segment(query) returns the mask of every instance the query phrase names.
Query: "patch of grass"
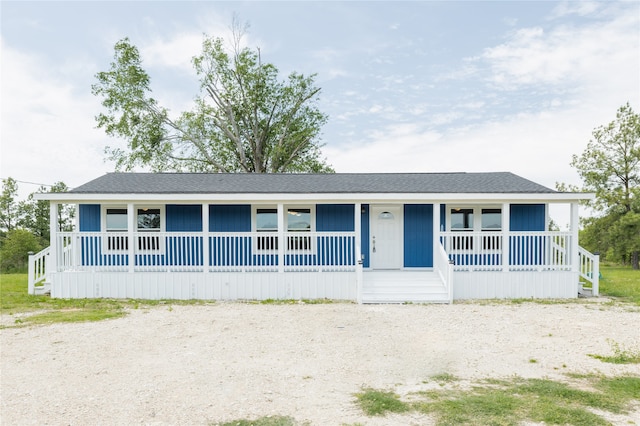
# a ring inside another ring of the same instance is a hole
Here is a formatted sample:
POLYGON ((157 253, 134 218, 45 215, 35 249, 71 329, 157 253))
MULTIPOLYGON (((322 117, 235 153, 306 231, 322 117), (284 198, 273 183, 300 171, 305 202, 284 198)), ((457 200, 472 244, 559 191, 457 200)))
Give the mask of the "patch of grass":
POLYGON ((268 298, 254 303, 269 305, 284 305, 307 304, 329 304, 338 303, 339 301, 323 298, 325 299, 274 299, 268 298))
POLYGON ((355 395, 359 404, 361 409, 369 416, 379 416, 384 415, 388 412, 400 413, 408 411, 411 407, 408 403, 401 401, 398 395, 391 391, 386 391, 369 388, 365 388, 360 392, 355 395))
POLYGON ((630 364, 634 363, 636 364, 640 363, 640 350, 634 350, 626 348, 621 348, 617 342, 610 340, 608 340, 612 348, 613 355, 609 355, 587 354, 591 357, 599 360, 603 362, 618 364, 630 364))
POLYGON ((576 379, 581 379, 590 390, 579 389, 568 384, 545 379, 525 379, 517 377, 507 380, 489 379, 474 385, 469 389, 447 388, 417 392, 412 403, 405 403, 392 393, 387 392, 385 397, 394 399, 396 404, 405 404, 405 408, 434 416, 437 425, 518 425, 524 421, 568 425, 608 425, 609 421, 594 413, 593 409, 614 413, 625 413, 632 400, 640 400, 640 377, 632 376, 623 376, 610 378, 593 375, 576 375, 576 379))
POLYGON ((293 418, 284 416, 266 416, 253 420, 247 420, 243 419, 239 420, 234 420, 229 422, 221 423, 215 423, 214 426, 294 426, 297 424, 293 418))
POLYGON ((615 265, 601 264, 601 271, 602 277, 599 281, 600 294, 619 298, 625 301, 633 303, 640 306, 640 270, 634 270, 630 267, 626 267, 615 265))
POLYGON ((439 373, 441 374, 437 374, 430 377, 430 380, 440 383, 450 383, 459 380, 456 376, 449 373, 439 373))
POLYGON ((95 299, 67 299, 53 298, 49 296, 28 294, 28 274, 0 274, 0 314, 5 315, 11 315, 25 313, 36 312, 32 315, 27 315, 16 319, 15 326, 20 326, 38 324, 47 324, 61 322, 74 322, 97 321, 125 316, 127 308, 136 309, 166 304, 200 304, 206 302, 199 300, 175 300, 170 301, 158 300, 126 300, 99 298, 95 299))

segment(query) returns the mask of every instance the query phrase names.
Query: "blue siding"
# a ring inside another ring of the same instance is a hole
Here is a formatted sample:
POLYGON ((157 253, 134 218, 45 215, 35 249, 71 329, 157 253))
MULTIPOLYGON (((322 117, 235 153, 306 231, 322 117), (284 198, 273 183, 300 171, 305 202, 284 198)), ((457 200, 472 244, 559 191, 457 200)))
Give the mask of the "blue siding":
MULTIPOLYGON (((520 231, 545 231, 545 204, 512 204, 510 207, 510 230, 515 232, 520 231)), ((535 236, 524 236, 510 240, 510 251, 512 254, 510 258, 510 264, 527 265, 535 265, 543 263, 546 242, 543 237, 535 236), (517 259, 513 253, 520 253, 517 259), (520 246, 529 248, 526 250, 522 250, 520 246)))
POLYGON ((211 232, 251 232, 251 205, 209 205, 209 228, 211 232))
POLYGON ((101 232, 101 223, 100 214, 101 206, 97 204, 79 204, 79 228, 80 232, 101 232))
POLYGON ((545 204, 512 204, 510 207, 510 231, 545 231, 545 204))
POLYGON ((361 207, 361 245, 362 243, 361 252, 364 258, 363 261, 363 267, 368 268, 370 264, 369 256, 368 256, 370 248, 370 228, 369 213, 370 209, 368 204, 363 204, 361 207))
POLYGON ((202 232, 202 209, 201 205, 166 205, 166 231, 171 232, 202 232))
POLYGON ((316 230, 320 232, 353 232, 355 229, 354 206, 353 204, 318 204, 316 207, 316 230))
POLYGON ((433 267, 433 205, 417 204, 408 204, 404 206, 404 267, 433 267))

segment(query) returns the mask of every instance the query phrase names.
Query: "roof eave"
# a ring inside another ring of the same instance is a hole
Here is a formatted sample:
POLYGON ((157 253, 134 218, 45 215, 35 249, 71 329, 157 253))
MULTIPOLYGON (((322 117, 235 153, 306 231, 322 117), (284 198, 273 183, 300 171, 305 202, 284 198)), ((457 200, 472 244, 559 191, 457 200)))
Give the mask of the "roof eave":
POLYGON ((399 202, 403 201, 426 202, 511 202, 515 201, 528 202, 572 202, 594 200, 595 194, 591 193, 577 193, 551 192, 549 193, 309 193, 305 194, 297 193, 192 193, 50 193, 33 194, 36 200, 48 200, 60 203, 115 202, 183 202, 187 203, 204 202, 264 202, 343 201, 370 203, 375 202, 399 202))

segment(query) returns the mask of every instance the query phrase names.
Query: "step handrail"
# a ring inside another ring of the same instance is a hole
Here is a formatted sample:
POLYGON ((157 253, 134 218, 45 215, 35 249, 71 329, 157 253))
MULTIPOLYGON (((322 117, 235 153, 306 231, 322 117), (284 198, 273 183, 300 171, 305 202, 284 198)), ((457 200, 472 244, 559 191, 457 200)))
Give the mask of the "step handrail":
POLYGON ((47 259, 50 252, 50 247, 48 247, 37 253, 29 252, 28 267, 28 294, 35 295, 35 285, 47 279, 47 259))
POLYGON ((594 254, 579 246, 578 251, 579 265, 578 265, 580 277, 590 282, 591 282, 592 296, 599 296, 599 280, 600 276, 599 265, 599 254, 594 254))

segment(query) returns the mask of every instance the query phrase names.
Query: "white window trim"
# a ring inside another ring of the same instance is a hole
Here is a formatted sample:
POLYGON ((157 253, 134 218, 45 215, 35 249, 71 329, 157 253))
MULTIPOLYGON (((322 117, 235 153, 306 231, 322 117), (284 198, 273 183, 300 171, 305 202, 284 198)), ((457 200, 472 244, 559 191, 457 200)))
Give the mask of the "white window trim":
POLYGON ((501 215, 505 214, 503 210, 503 205, 499 204, 500 205, 466 205, 446 205, 446 227, 447 231, 460 232, 478 232, 482 231, 493 232, 501 232, 503 229, 487 229, 483 230, 482 225, 482 209, 497 209, 501 210, 501 215), (451 228, 452 222, 451 211, 455 209, 469 209, 473 210, 473 228, 467 229, 451 228))
MULTIPOLYGON (((310 229, 307 233, 314 233, 316 230, 316 204, 293 204, 291 205, 284 205, 283 207, 285 234, 288 235, 304 235, 308 231, 289 231, 288 227, 289 209, 308 209, 310 212, 310 229)), ((271 204, 259 205, 252 205, 251 225, 252 233, 257 233, 257 211, 260 209, 273 209, 277 210, 277 205, 271 204)), ((309 250, 290 250, 286 249, 284 253, 289 253, 293 252, 303 254, 315 254, 316 250, 315 244, 312 239, 309 250)), ((258 253, 263 254, 267 253, 271 254, 279 252, 277 249, 258 249, 256 239, 254 239, 253 247, 254 253, 258 253)), ((280 233, 279 228, 271 232, 280 233)))
MULTIPOLYGON (((137 215, 139 209, 158 209, 160 213, 160 230, 139 230, 136 225, 135 234, 159 233, 164 235, 166 228, 166 214, 164 205, 148 205, 134 205, 133 210, 136 217, 135 223, 137 224, 137 215)), ((107 209, 122 209, 127 210, 127 205, 119 204, 110 205, 104 203, 101 207, 101 229, 104 234, 112 232, 120 235, 129 232, 128 228, 120 231, 108 231, 107 226, 107 209)), ((136 249, 135 254, 165 254, 165 237, 159 237, 159 242, 158 249, 144 250, 136 249)), ((128 249, 109 249, 108 238, 103 238, 102 244, 103 254, 124 254, 128 253, 128 249)))

